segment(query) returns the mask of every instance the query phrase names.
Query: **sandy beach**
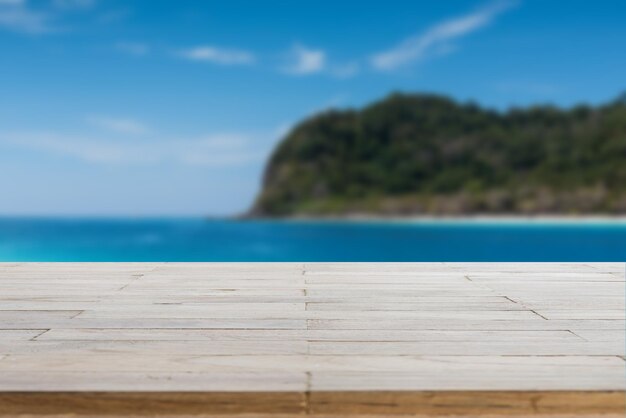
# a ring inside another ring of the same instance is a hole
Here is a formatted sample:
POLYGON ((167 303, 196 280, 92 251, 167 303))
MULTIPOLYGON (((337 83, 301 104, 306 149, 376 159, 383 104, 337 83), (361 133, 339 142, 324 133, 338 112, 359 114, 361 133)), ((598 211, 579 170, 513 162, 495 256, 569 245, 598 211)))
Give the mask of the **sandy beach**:
POLYGON ((302 215, 278 218, 250 218, 253 219, 270 219, 274 221, 346 222, 371 222, 410 223, 442 223, 463 224, 472 223, 483 224, 487 223, 528 224, 626 224, 626 215, 535 215, 531 216, 517 215, 504 215, 482 214, 459 216, 438 216, 420 215, 398 216, 380 216, 368 214, 352 214, 343 216, 306 216, 302 215))

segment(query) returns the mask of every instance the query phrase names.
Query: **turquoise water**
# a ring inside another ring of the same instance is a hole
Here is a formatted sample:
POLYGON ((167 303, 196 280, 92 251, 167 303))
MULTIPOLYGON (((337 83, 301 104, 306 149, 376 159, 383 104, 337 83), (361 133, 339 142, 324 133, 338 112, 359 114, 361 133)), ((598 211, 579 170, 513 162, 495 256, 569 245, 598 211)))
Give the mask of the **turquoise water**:
POLYGON ((238 221, 193 219, 56 219, 0 218, 0 261, 626 261, 626 222, 571 222, 567 223, 507 222, 323 222, 238 221))

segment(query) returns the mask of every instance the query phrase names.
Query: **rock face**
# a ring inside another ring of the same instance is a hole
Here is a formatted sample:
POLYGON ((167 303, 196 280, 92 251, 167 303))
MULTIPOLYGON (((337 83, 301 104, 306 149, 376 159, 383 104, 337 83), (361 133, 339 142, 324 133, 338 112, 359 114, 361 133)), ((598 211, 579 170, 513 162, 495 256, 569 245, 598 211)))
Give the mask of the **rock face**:
POLYGON ((567 110, 546 105, 498 112, 470 103, 460 104, 444 97, 429 95, 395 94, 361 110, 329 111, 315 116, 299 124, 278 146, 267 164, 262 189, 248 215, 264 217, 297 216, 337 216, 358 214, 391 215, 538 214, 626 214, 626 102, 618 100, 599 107, 579 106, 567 110))

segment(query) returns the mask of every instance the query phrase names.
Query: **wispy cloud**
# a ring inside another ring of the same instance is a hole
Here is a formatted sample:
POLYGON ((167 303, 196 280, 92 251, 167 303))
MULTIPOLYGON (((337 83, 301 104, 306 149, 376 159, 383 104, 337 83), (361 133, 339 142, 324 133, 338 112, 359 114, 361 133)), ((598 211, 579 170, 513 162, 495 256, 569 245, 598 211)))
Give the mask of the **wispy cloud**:
POLYGON ((142 56, 147 55, 150 51, 150 46, 147 44, 139 42, 119 42, 115 44, 115 49, 121 52, 131 55, 138 56, 142 56))
POLYGON ((60 31, 65 29, 59 23, 64 14, 76 11, 82 11, 93 8, 96 4, 96 0, 52 0, 44 2, 36 2, 24 0, 0 0, 0 28, 17 32, 29 34, 40 34, 60 31))
POLYGON ((254 54, 243 50, 219 48, 214 46, 199 46, 179 51, 180 56, 186 59, 194 61, 209 62, 224 65, 249 65, 255 63, 255 58, 254 54))
POLYGON ((33 34, 49 32, 53 31, 54 29, 51 23, 51 15, 48 13, 31 9, 27 4, 25 0, 0 0, 0 27, 12 31, 33 34))
POLYGON ((105 116, 88 116, 87 121, 92 125, 115 133, 131 135, 140 135, 148 133, 150 130, 146 125, 136 120, 125 118, 116 118, 105 116))
POLYGON ((176 158, 182 163, 188 165, 197 165, 215 167, 238 166, 257 161, 263 161, 266 157, 267 151, 254 148, 252 138, 246 135, 227 133, 225 134, 216 134, 193 140, 183 141, 187 145, 177 149, 176 158))
POLYGON ((344 79, 353 77, 357 75, 360 71, 360 64, 356 62, 349 62, 351 63, 342 64, 333 66, 330 70, 330 74, 335 78, 344 79))
POLYGON ((288 54, 288 64, 282 68, 283 72, 293 75, 308 75, 321 72, 325 69, 326 63, 326 53, 322 50, 309 48, 296 43, 288 54))
POLYGON ((450 48, 449 42, 470 34, 488 25, 500 14, 516 5, 515 1, 504 0, 493 3, 472 13, 436 24, 422 33, 407 39, 392 49, 374 55, 371 59, 372 66, 378 70, 393 70, 404 65, 417 61, 445 52, 450 48))
POLYGON ((47 155, 66 157, 88 163, 109 164, 140 163, 152 163, 157 162, 152 152, 143 149, 136 144, 119 141, 94 139, 94 137, 65 135, 53 132, 13 132, 0 134, 0 144, 11 147, 47 155))
POLYGON ((126 138, 91 135, 71 135, 55 132, 10 132, 0 134, 0 146, 24 150, 53 157, 68 158, 87 164, 110 165, 137 165, 176 164, 184 166, 204 166, 210 168, 244 166, 250 163, 265 161, 269 150, 255 145, 260 142, 250 135, 233 133, 214 134, 193 138, 164 138, 130 141, 126 138))

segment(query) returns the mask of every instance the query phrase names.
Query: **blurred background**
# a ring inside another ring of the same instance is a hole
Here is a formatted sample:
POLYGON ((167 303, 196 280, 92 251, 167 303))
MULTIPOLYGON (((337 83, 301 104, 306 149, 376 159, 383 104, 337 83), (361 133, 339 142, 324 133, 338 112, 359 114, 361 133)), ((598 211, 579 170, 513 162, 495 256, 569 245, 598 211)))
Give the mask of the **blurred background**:
POLYGON ((174 261, 367 260, 375 261, 620 260, 626 259, 626 53, 626 4, 621 1, 460 0, 441 2, 389 1, 330 1, 0 0, 0 261, 63 261, 170 260, 174 261))

